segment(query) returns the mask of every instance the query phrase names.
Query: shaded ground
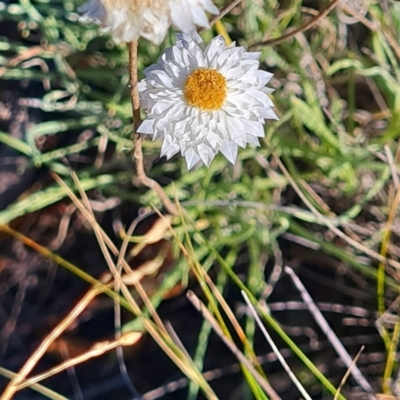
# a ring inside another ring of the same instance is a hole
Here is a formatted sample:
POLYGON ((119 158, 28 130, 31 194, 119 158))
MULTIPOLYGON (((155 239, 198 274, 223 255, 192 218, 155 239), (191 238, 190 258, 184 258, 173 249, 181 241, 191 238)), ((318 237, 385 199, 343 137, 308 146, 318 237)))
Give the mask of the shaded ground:
MULTIPOLYGON (((2 243, 2 365, 11 370, 18 370, 26 357, 38 345, 45 335, 86 291, 87 287, 81 280, 13 240, 3 236, 2 243)), ((316 301, 320 303, 325 316, 351 354, 357 354, 361 343, 366 346, 358 365, 377 386, 384 365, 384 354, 381 340, 374 326, 375 317, 372 311, 375 305, 373 296, 364 291, 367 282, 352 274, 346 274, 346 265, 317 252, 303 250, 283 240, 284 255, 288 265, 292 265, 316 301)), ((291 281, 286 277, 278 283, 269 301, 274 314, 305 352, 334 383, 338 384, 345 370, 343 364, 319 330, 309 312, 305 310, 291 281)), ((71 398, 97 399, 132 398, 119 371, 115 353, 111 353, 45 381, 46 385, 71 398)), ((64 358, 87 350, 94 342, 112 337, 114 333, 112 303, 107 297, 95 302, 66 334, 52 346, 51 351, 35 369, 36 373, 47 369, 64 358)), ((183 377, 151 339, 145 337, 135 348, 126 352, 125 357, 129 373, 137 390, 142 393, 183 377)), ((241 398, 242 386, 237 364, 220 340, 212 335, 205 362, 205 370, 214 370, 208 375, 221 399, 241 398)), ((98 276, 107 269, 93 236, 73 218, 72 225, 74 232, 63 244, 58 253, 94 276, 98 276)), ((158 310, 162 319, 170 322, 188 350, 192 353, 196 347, 202 319, 182 294, 163 303, 158 310)), ((272 383, 284 399, 298 398, 298 394, 276 361, 261 335, 256 335, 255 346, 272 383)), ((40 220, 47 222, 44 230, 37 221, 26 230, 29 237, 43 243, 45 237, 51 238, 49 219, 57 220, 56 208, 41 213, 40 220)), ((224 296, 234 308, 243 307, 241 296, 235 286, 225 289, 224 296)), ((168 399, 186 398, 186 388, 162 397, 168 399)), ((24 399, 43 398, 26 389, 17 398, 24 399)), ((302 368, 289 352, 284 352, 295 369, 302 368)), ((236 266, 245 272, 246 254, 243 252, 241 265, 236 266)), ((322 398, 316 385, 311 392, 314 398, 322 398)), ((27 218, 19 226, 21 232, 27 225, 27 218)))

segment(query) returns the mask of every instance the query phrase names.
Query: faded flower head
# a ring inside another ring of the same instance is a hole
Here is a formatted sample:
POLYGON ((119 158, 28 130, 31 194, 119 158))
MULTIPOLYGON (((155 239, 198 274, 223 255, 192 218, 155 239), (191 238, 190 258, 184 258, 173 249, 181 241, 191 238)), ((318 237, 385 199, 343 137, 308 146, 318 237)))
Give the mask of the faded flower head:
POLYGON ((272 109, 273 104, 268 95, 273 90, 265 86, 273 74, 258 69, 260 53, 248 52, 242 47, 236 47, 234 44, 227 46, 222 36, 215 37, 207 47, 194 41, 186 35, 178 35, 177 44, 167 50, 160 56, 158 63, 144 70, 146 78, 139 83, 139 89, 142 105, 147 111, 147 117, 140 126, 138 132, 153 135, 153 139, 163 138, 161 155, 169 158, 179 152, 185 157, 188 170, 201 160, 207 167, 219 151, 234 165, 239 147, 245 148, 247 144, 259 145, 258 137, 264 137, 264 119, 279 119, 272 109))
POLYGON ((94 22, 100 25, 102 32, 106 32, 111 34, 115 42, 130 42, 137 39, 141 36, 158 45, 164 40, 168 28, 173 24, 178 30, 191 35, 196 35, 196 26, 209 27, 206 11, 214 14, 218 14, 218 10, 214 5, 211 0, 90 0, 78 9, 83 14, 80 21, 87 22, 94 22))

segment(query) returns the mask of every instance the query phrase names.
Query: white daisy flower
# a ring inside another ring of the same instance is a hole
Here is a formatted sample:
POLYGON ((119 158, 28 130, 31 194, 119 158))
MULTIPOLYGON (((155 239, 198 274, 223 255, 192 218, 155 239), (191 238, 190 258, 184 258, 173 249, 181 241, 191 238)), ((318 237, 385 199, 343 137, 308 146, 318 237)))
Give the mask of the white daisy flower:
POLYGON ((258 137, 264 137, 263 125, 266 119, 279 119, 272 109, 273 103, 268 96, 273 90, 264 86, 271 78, 273 74, 258 69, 260 53, 248 52, 242 47, 227 46, 222 36, 215 37, 207 47, 194 41, 186 35, 178 35, 177 44, 167 50, 160 56, 158 63, 144 70, 146 78, 139 83, 141 104, 148 112, 147 117, 139 127, 138 132, 153 135, 153 139, 163 138, 161 155, 170 158, 179 152, 184 156, 189 170, 200 161, 208 166, 219 151, 234 165, 239 147, 245 148, 247 144, 259 145, 258 137))
POLYGON ((213 4, 211 0, 90 0, 78 9, 84 15, 80 18, 82 22, 94 22, 100 25, 102 32, 107 32, 111 34, 115 42, 130 42, 137 39, 141 36, 158 45, 164 40, 168 29, 172 23, 178 30, 191 35, 196 35, 196 26, 207 28, 209 27, 207 15, 205 11, 215 14, 219 13, 218 8, 213 4))

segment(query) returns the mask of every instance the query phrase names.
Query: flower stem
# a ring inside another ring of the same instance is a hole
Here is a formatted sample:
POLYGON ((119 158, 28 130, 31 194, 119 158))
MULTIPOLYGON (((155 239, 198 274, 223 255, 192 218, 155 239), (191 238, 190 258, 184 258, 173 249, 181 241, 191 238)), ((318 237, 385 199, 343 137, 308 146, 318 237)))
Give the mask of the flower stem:
POLYGON ((176 207, 169 198, 161 186, 154 180, 148 177, 145 172, 143 162, 143 156, 141 138, 141 134, 137 132, 141 122, 140 113, 140 104, 138 88, 137 59, 138 41, 133 41, 128 43, 129 55, 130 90, 133 115, 134 139, 134 152, 133 152, 136 169, 137 177, 141 184, 155 191, 158 195, 168 212, 174 215, 177 215, 177 211, 176 207))
POLYGON ((134 129, 135 135, 141 135, 136 133, 141 121, 140 120, 140 105, 138 87, 137 61, 137 54, 138 44, 137 40, 132 42, 128 43, 129 55, 129 66, 131 97, 133 115, 133 119, 134 129))

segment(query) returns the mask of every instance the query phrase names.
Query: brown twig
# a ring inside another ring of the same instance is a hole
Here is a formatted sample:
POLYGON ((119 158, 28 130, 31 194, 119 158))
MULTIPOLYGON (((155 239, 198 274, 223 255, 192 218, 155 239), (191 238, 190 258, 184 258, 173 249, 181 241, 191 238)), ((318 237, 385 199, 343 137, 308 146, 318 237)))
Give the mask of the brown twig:
MULTIPOLYGON (((227 14, 242 1, 240 0, 231 0, 230 2, 221 9, 219 14, 211 17, 209 20, 209 23, 210 27, 216 23, 217 21, 221 19, 227 14)), ((207 28, 202 27, 197 30, 199 34, 200 33, 204 32, 207 28)))
POLYGON ((168 212, 174 215, 177 215, 177 210, 175 206, 163 189, 156 181, 148 177, 145 172, 143 162, 143 156, 141 138, 141 134, 137 132, 141 121, 140 114, 140 105, 138 87, 137 62, 137 54, 138 44, 136 40, 132 42, 128 43, 129 55, 130 90, 133 115, 134 139, 134 157, 138 181, 143 185, 155 191, 158 195, 168 212))
POLYGON ((333 0, 329 5, 316 16, 302 26, 296 29, 290 31, 280 37, 271 39, 254 44, 250 46, 250 49, 255 49, 264 46, 273 46, 282 43, 288 39, 293 37, 298 34, 306 31, 311 28, 318 23, 319 20, 323 18, 331 12, 338 4, 338 0, 333 0))

